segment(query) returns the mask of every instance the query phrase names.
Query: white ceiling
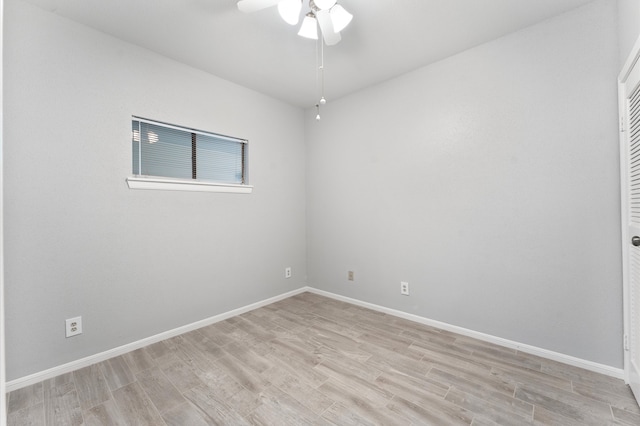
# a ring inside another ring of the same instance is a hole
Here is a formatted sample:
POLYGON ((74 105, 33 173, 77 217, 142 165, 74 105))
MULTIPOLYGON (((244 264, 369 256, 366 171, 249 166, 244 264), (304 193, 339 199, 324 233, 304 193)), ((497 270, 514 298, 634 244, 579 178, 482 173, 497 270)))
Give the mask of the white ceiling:
MULTIPOLYGON (((304 108, 310 107, 317 103, 315 42, 297 36, 297 27, 290 26, 281 19, 275 7, 246 15, 237 9, 235 0, 24 0, 37 6, 241 85, 304 108)), ((342 33, 342 41, 335 46, 325 47, 325 96, 329 101, 431 63, 593 1, 589 0, 338 0, 355 17, 342 33)))

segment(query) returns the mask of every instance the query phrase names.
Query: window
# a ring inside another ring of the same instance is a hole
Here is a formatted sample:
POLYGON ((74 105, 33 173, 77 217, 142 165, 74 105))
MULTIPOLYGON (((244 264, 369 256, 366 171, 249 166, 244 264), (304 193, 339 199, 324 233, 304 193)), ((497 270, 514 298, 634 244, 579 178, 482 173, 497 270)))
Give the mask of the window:
POLYGON ((252 187, 247 184, 247 164, 248 142, 244 140, 202 131, 134 117, 132 121, 132 171, 134 176, 127 179, 130 188, 139 189, 170 189, 200 191, 250 192, 252 187))

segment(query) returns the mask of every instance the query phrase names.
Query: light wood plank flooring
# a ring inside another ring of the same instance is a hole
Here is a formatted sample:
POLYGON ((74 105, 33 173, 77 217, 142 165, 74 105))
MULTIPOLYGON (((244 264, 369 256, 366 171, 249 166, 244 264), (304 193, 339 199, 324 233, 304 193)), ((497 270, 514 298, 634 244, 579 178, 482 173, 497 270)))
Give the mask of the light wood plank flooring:
POLYGON ((640 425, 640 410, 626 385, 619 380, 309 293, 304 293, 250 312, 8 394, 9 425, 232 425, 558 425, 640 425))

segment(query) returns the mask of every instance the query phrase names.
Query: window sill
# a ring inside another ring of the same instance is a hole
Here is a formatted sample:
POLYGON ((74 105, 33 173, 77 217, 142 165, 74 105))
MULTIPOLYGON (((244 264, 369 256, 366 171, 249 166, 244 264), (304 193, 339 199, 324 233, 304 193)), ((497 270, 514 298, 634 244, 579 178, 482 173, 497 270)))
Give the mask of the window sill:
POLYGON ((204 192, 248 193, 252 192, 253 186, 249 185, 228 184, 198 181, 175 180, 135 176, 137 177, 128 177, 126 180, 130 189, 163 190, 191 191, 204 192))

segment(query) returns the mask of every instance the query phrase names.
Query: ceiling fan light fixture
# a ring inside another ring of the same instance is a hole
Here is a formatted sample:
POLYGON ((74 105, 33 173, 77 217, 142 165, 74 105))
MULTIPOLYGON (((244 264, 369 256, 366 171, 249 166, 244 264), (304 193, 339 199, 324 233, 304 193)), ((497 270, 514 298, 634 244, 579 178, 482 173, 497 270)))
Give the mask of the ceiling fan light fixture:
POLYGON ((316 13, 316 16, 322 37, 324 41, 327 46, 331 46, 336 44, 341 41, 341 36, 339 32, 335 31, 332 20, 330 14, 328 10, 321 10, 316 13))
POLYGON ((317 23, 315 15, 310 11, 304 18, 298 34, 303 37, 315 40, 319 39, 318 38, 317 23))
POLYGON ((335 32, 341 32, 345 28, 346 28, 353 18, 353 15, 350 13, 340 5, 335 5, 330 11, 330 15, 333 25, 335 32))
POLYGON ((291 25, 295 25, 299 22, 299 17, 302 7, 302 0, 283 0, 278 3, 278 10, 280 15, 284 21, 291 25))
POLYGON ((317 8, 321 10, 327 10, 334 6, 337 2, 337 0, 313 0, 314 3, 317 8))

